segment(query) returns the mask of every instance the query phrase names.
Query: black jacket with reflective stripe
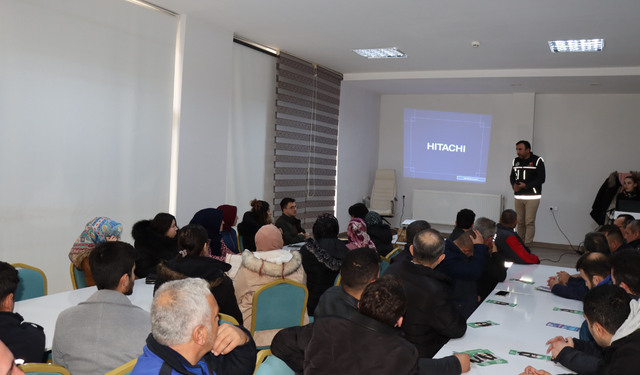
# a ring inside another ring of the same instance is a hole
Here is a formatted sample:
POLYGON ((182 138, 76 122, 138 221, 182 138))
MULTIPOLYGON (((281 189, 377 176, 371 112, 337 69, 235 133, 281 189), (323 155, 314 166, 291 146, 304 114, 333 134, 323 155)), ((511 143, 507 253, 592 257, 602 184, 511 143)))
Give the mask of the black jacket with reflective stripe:
POLYGON ((513 194, 517 195, 527 195, 532 196, 541 195, 542 189, 542 185, 545 181, 546 175, 544 160, 537 155, 531 154, 528 159, 524 159, 517 157, 513 160, 513 165, 511 171, 510 178, 511 186, 518 182, 524 182, 527 187, 513 194))

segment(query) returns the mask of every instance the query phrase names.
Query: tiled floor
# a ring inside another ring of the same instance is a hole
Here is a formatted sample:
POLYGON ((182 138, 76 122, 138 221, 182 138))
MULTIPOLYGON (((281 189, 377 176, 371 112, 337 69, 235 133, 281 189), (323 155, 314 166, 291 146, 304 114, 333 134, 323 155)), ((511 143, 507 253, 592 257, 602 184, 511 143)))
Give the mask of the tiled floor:
POLYGON ((567 251, 537 247, 532 247, 531 252, 536 255, 540 258, 541 262, 540 264, 552 266, 575 268, 576 263, 580 256, 580 255, 576 253, 571 250, 567 251))

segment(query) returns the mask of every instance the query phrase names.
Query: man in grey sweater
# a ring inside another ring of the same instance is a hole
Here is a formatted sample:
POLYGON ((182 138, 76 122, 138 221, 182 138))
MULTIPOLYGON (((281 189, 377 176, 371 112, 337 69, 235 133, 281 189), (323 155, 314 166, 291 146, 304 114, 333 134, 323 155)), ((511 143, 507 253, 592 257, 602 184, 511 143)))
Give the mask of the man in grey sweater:
POLYGON ((64 366, 74 375, 102 375, 136 358, 142 354, 145 341, 151 330, 150 314, 142 309, 133 305, 126 296, 133 292, 136 250, 128 243, 116 241, 99 244, 93 249, 89 257, 90 266, 98 290, 88 300, 62 312, 57 319, 52 352, 54 363, 64 366))

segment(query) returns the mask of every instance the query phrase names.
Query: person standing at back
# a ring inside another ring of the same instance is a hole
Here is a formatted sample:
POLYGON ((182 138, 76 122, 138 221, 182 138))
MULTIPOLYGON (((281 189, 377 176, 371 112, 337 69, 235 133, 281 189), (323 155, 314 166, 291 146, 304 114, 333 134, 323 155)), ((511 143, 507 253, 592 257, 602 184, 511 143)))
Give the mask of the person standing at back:
POLYGON ((526 247, 530 247, 535 235, 535 220, 541 197, 542 185, 545 181, 546 175, 544 160, 531 152, 531 146, 528 141, 522 140, 516 143, 517 156, 513 161, 510 177, 510 182, 514 191, 515 205, 515 210, 517 214, 518 225, 517 230, 519 235, 524 241, 526 247))

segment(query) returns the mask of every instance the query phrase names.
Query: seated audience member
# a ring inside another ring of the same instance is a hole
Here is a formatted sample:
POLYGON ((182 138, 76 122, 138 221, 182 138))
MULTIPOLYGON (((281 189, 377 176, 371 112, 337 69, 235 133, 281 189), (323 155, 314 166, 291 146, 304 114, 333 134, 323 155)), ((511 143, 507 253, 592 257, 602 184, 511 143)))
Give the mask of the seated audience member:
POLYGON ((628 249, 626 250, 621 250, 613 254, 609 259, 611 267, 611 278, 614 284, 619 286, 622 288, 636 300, 640 297, 640 252, 628 249))
POLYGON ((349 319, 357 309, 358 302, 365 287, 371 282, 379 277, 381 260, 379 254, 371 248, 364 247, 349 251, 345 256, 342 261, 340 269, 341 279, 341 285, 337 286, 333 286, 325 291, 322 295, 316 308, 314 314, 314 320, 325 316, 334 315, 349 319))
POLYGON ((0 374, 19 375, 25 375, 25 373, 16 366, 15 360, 17 359, 5 344, 0 340, 0 374))
POLYGON ((310 236, 308 235, 301 225, 301 220, 296 218, 297 210, 297 206, 294 198, 284 198, 280 203, 281 209, 283 214, 279 217, 275 224, 279 228, 282 230, 282 237, 285 245, 297 243, 304 241, 310 236))
POLYGON ((242 237, 243 247, 242 251, 247 250, 256 251, 255 240, 255 235, 260 228, 264 225, 271 224, 271 213, 269 203, 255 199, 250 202, 251 210, 246 212, 243 216, 242 222, 237 226, 239 235, 242 237))
POLYGON ((451 279, 445 275, 434 269, 445 259, 445 241, 437 230, 427 229, 416 234, 412 244, 409 249, 413 255, 413 259, 406 258, 402 261, 390 265, 385 274, 392 275, 398 277, 404 285, 409 300, 402 327, 406 339, 416 346, 421 358, 431 358, 452 338, 462 337, 465 333, 467 328, 465 319, 457 310, 451 297, 451 279))
POLYGON ((369 211, 365 204, 361 203, 357 203, 349 207, 348 212, 351 217, 351 219, 358 218, 364 220, 364 219, 369 211))
MULTIPOLYGON (((484 240, 488 247, 488 251, 487 256, 481 277, 480 278, 477 283, 479 300, 479 303, 485 300, 495 288, 499 282, 503 282, 506 278, 507 274, 507 269, 505 266, 506 259, 499 253, 496 245, 491 238, 491 241, 484 240)), ((475 224, 478 228, 478 231, 485 232, 478 223, 475 224)))
POLYGON ((619 206, 622 201, 640 201, 640 190, 638 182, 638 176, 632 172, 632 174, 625 177, 622 185, 623 189, 616 197, 616 210, 626 211, 619 206))
POLYGON ((207 256, 225 262, 227 254, 234 254, 226 245, 221 234, 224 223, 222 210, 210 208, 206 208, 199 211, 194 215, 189 224, 202 226, 207 232, 207 236, 209 240, 207 244, 207 256))
POLYGON ((632 220, 627 226, 625 232, 625 240, 633 249, 640 250, 640 220, 632 220))
MULTIPOLYGON (((562 271, 557 273, 557 276, 549 277, 548 285, 551 289, 552 293, 564 298, 579 300, 581 300, 587 292, 589 290, 585 282, 579 274, 571 276, 566 272, 562 271)), ((601 253, 606 255, 610 254, 608 242, 606 237, 604 234, 596 232, 590 232, 585 235, 584 244, 585 253, 601 253)))
POLYGON ((349 221, 347 229, 347 234, 349 242, 346 247, 351 250, 358 248, 364 247, 368 247, 376 250, 375 244, 371 240, 367 233, 367 229, 366 225, 363 220, 358 218, 354 218, 349 221))
POLYGON ((517 215, 515 211, 511 209, 507 209, 502 212, 500 221, 497 225, 497 233, 495 243, 499 253, 508 261, 518 264, 539 264, 540 262, 539 257, 531 253, 530 249, 526 246, 523 241, 515 230, 517 223, 517 215))
POLYGON ((132 232, 132 237, 135 239, 134 246, 137 251, 139 256, 136 262, 136 266, 135 273, 138 278, 144 278, 151 274, 156 274, 156 268, 162 259, 166 261, 173 259, 177 255, 178 249, 177 240, 176 236, 178 231, 175 218, 173 215, 166 213, 160 213, 155 216, 153 220, 142 220, 133 225, 132 232))
POLYGON ((621 230, 623 237, 623 239, 626 235, 626 228, 629 223, 635 219, 632 215, 628 214, 620 214, 614 221, 613 225, 616 225, 621 230))
MULTIPOLYGON (((632 300, 624 290, 614 285, 601 285, 589 291, 584 299, 584 315, 588 323, 589 329, 594 338, 595 342, 589 342, 569 337, 564 338, 560 336, 548 341, 549 347, 548 352, 551 352, 554 361, 579 374, 605 374, 626 375, 637 374, 640 363, 640 308, 638 301, 632 300), (595 345, 604 348, 602 352, 595 345)), ((550 373, 528 366, 523 374, 533 374, 548 375, 550 373)))
POLYGON ((413 257, 410 251, 410 248, 413 243, 413 240, 416 234, 424 230, 431 229, 431 225, 427 221, 423 220, 417 220, 408 225, 405 236, 406 238, 406 243, 402 251, 392 258, 390 262, 391 263, 399 262, 406 258, 413 259, 413 257))
MULTIPOLYGON (((601 285, 608 284, 612 284, 610 273, 611 273, 611 268, 607 256, 601 253, 588 253, 581 256, 576 265, 576 268, 580 274, 581 278, 585 281, 585 284, 589 290, 601 285)), ((580 331, 580 340, 593 341, 593 338, 589 332, 586 320, 582 325, 580 331)))
MULTIPOLYGON (((15 294, 17 290, 19 282, 19 278, 18 271, 10 264, 0 261, 0 341, 4 342, 15 358, 22 359, 26 362, 42 362, 45 349, 45 335, 42 327, 36 324, 24 322, 23 318, 20 314, 13 312, 15 303, 15 294)), ((0 372, 0 374, 5 374, 5 372, 0 372)))
POLYGON ((611 254, 606 236, 602 233, 596 232, 590 232, 586 234, 583 242, 584 246, 585 252, 590 253, 596 252, 601 253, 607 255, 611 254))
POLYGON ((632 249, 632 247, 626 243, 622 234, 618 226, 612 225, 603 225, 599 230, 599 232, 604 234, 607 240, 610 252, 613 253, 619 250, 632 249))
POLYGON ((447 239, 445 243, 445 257, 436 270, 445 274, 453 280, 453 300, 456 307, 465 320, 473 313, 479 304, 478 297, 478 282, 482 276, 488 256, 489 249, 488 245, 492 243, 496 228, 495 221, 482 217, 476 220, 474 227, 481 223, 484 233, 475 230, 466 232, 454 241, 447 239))
POLYGON ((236 254, 240 253, 238 241, 238 237, 236 232, 233 228, 237 223, 238 218, 237 213, 237 207, 232 205, 228 205, 224 204, 217 207, 217 209, 223 211, 223 228, 220 233, 225 244, 232 252, 236 254))
POLYGON ((107 217, 97 217, 86 224, 85 228, 81 234, 76 240, 69 254, 69 258, 76 268, 83 271, 85 276, 85 281, 88 287, 96 285, 92 276, 88 258, 91 251, 97 244, 109 241, 115 241, 119 240, 123 229, 121 224, 107 217))
POLYGON ((151 330, 150 314, 139 307, 133 305, 127 296, 132 294, 134 286, 134 275, 136 251, 130 244, 118 241, 99 244, 94 248, 89 257, 90 266, 98 290, 85 301, 60 313, 56 322, 52 353, 54 363, 63 366, 73 374, 89 374, 102 375, 134 359, 142 353, 142 347, 151 330))
MULTIPOLYGON (((313 317, 317 319, 327 316, 338 316, 348 319, 358 311, 358 302, 365 287, 379 277, 380 267, 380 257, 378 253, 369 248, 361 248, 350 251, 343 259, 340 272, 342 277, 341 285, 329 288, 321 297, 313 317)), ((457 354, 438 359, 420 358, 420 374, 459 375, 464 367, 468 372, 470 361, 469 356, 465 354, 457 354)))
POLYGON ((451 234, 449 235, 448 239, 452 241, 456 240, 462 233, 472 230, 474 223, 476 214, 472 210, 468 209, 461 209, 457 214, 456 218, 455 227, 451 234))
POLYGON ((204 374, 230 375, 253 374, 256 362, 256 347, 249 333, 244 328, 225 323, 220 325, 218 316, 219 308, 205 281, 200 279, 188 279, 165 283, 155 294, 151 308, 151 332, 142 353, 130 375, 153 375, 204 374))
POLYGON ((236 300, 233 282, 225 273, 231 268, 229 264, 207 256, 208 246, 207 247, 208 235, 207 230, 198 224, 189 224, 181 229, 178 235, 178 244, 181 249, 175 259, 166 262, 162 261, 158 266, 158 272, 154 292, 164 283, 168 281, 190 278, 200 278, 207 281, 213 295, 216 299, 222 313, 233 316, 241 325, 244 321, 236 300))
POLYGON ((414 346, 402 337, 401 331, 395 328, 403 325, 403 317, 407 304, 407 298, 402 283, 394 277, 385 275, 369 284, 363 291, 357 312, 348 319, 332 316, 321 318, 306 326, 288 328, 279 332, 274 339, 271 349, 274 355, 281 359, 298 374, 418 374, 419 353, 414 346))
POLYGON ((394 249, 392 242, 393 240, 393 236, 391 228, 388 224, 384 224, 381 216, 376 211, 369 211, 366 215, 364 220, 367 228, 367 233, 369 236, 380 256, 384 257, 394 249))
MULTIPOLYGON (((281 250, 283 246, 283 240, 280 230, 273 223, 260 228, 255 237, 256 247, 256 252, 245 250, 242 255, 242 263, 234 280, 235 295, 244 320, 243 324, 247 330, 251 328, 253 296, 256 290, 267 283, 284 278, 306 285, 306 279, 299 251, 293 251, 281 250)), ((279 330, 268 330, 255 333, 254 339, 257 346, 269 346, 273 337, 279 330)))
POLYGON ((335 280, 339 273, 341 262, 344 257, 349 251, 345 244, 337 238, 339 231, 339 224, 337 219, 331 214, 326 213, 319 216, 313 226, 313 238, 306 239, 306 244, 301 248, 300 252, 302 259, 302 264, 307 275, 307 287, 309 292, 309 296, 307 306, 309 316, 313 316, 315 309, 322 294, 329 288, 334 285, 335 280))

